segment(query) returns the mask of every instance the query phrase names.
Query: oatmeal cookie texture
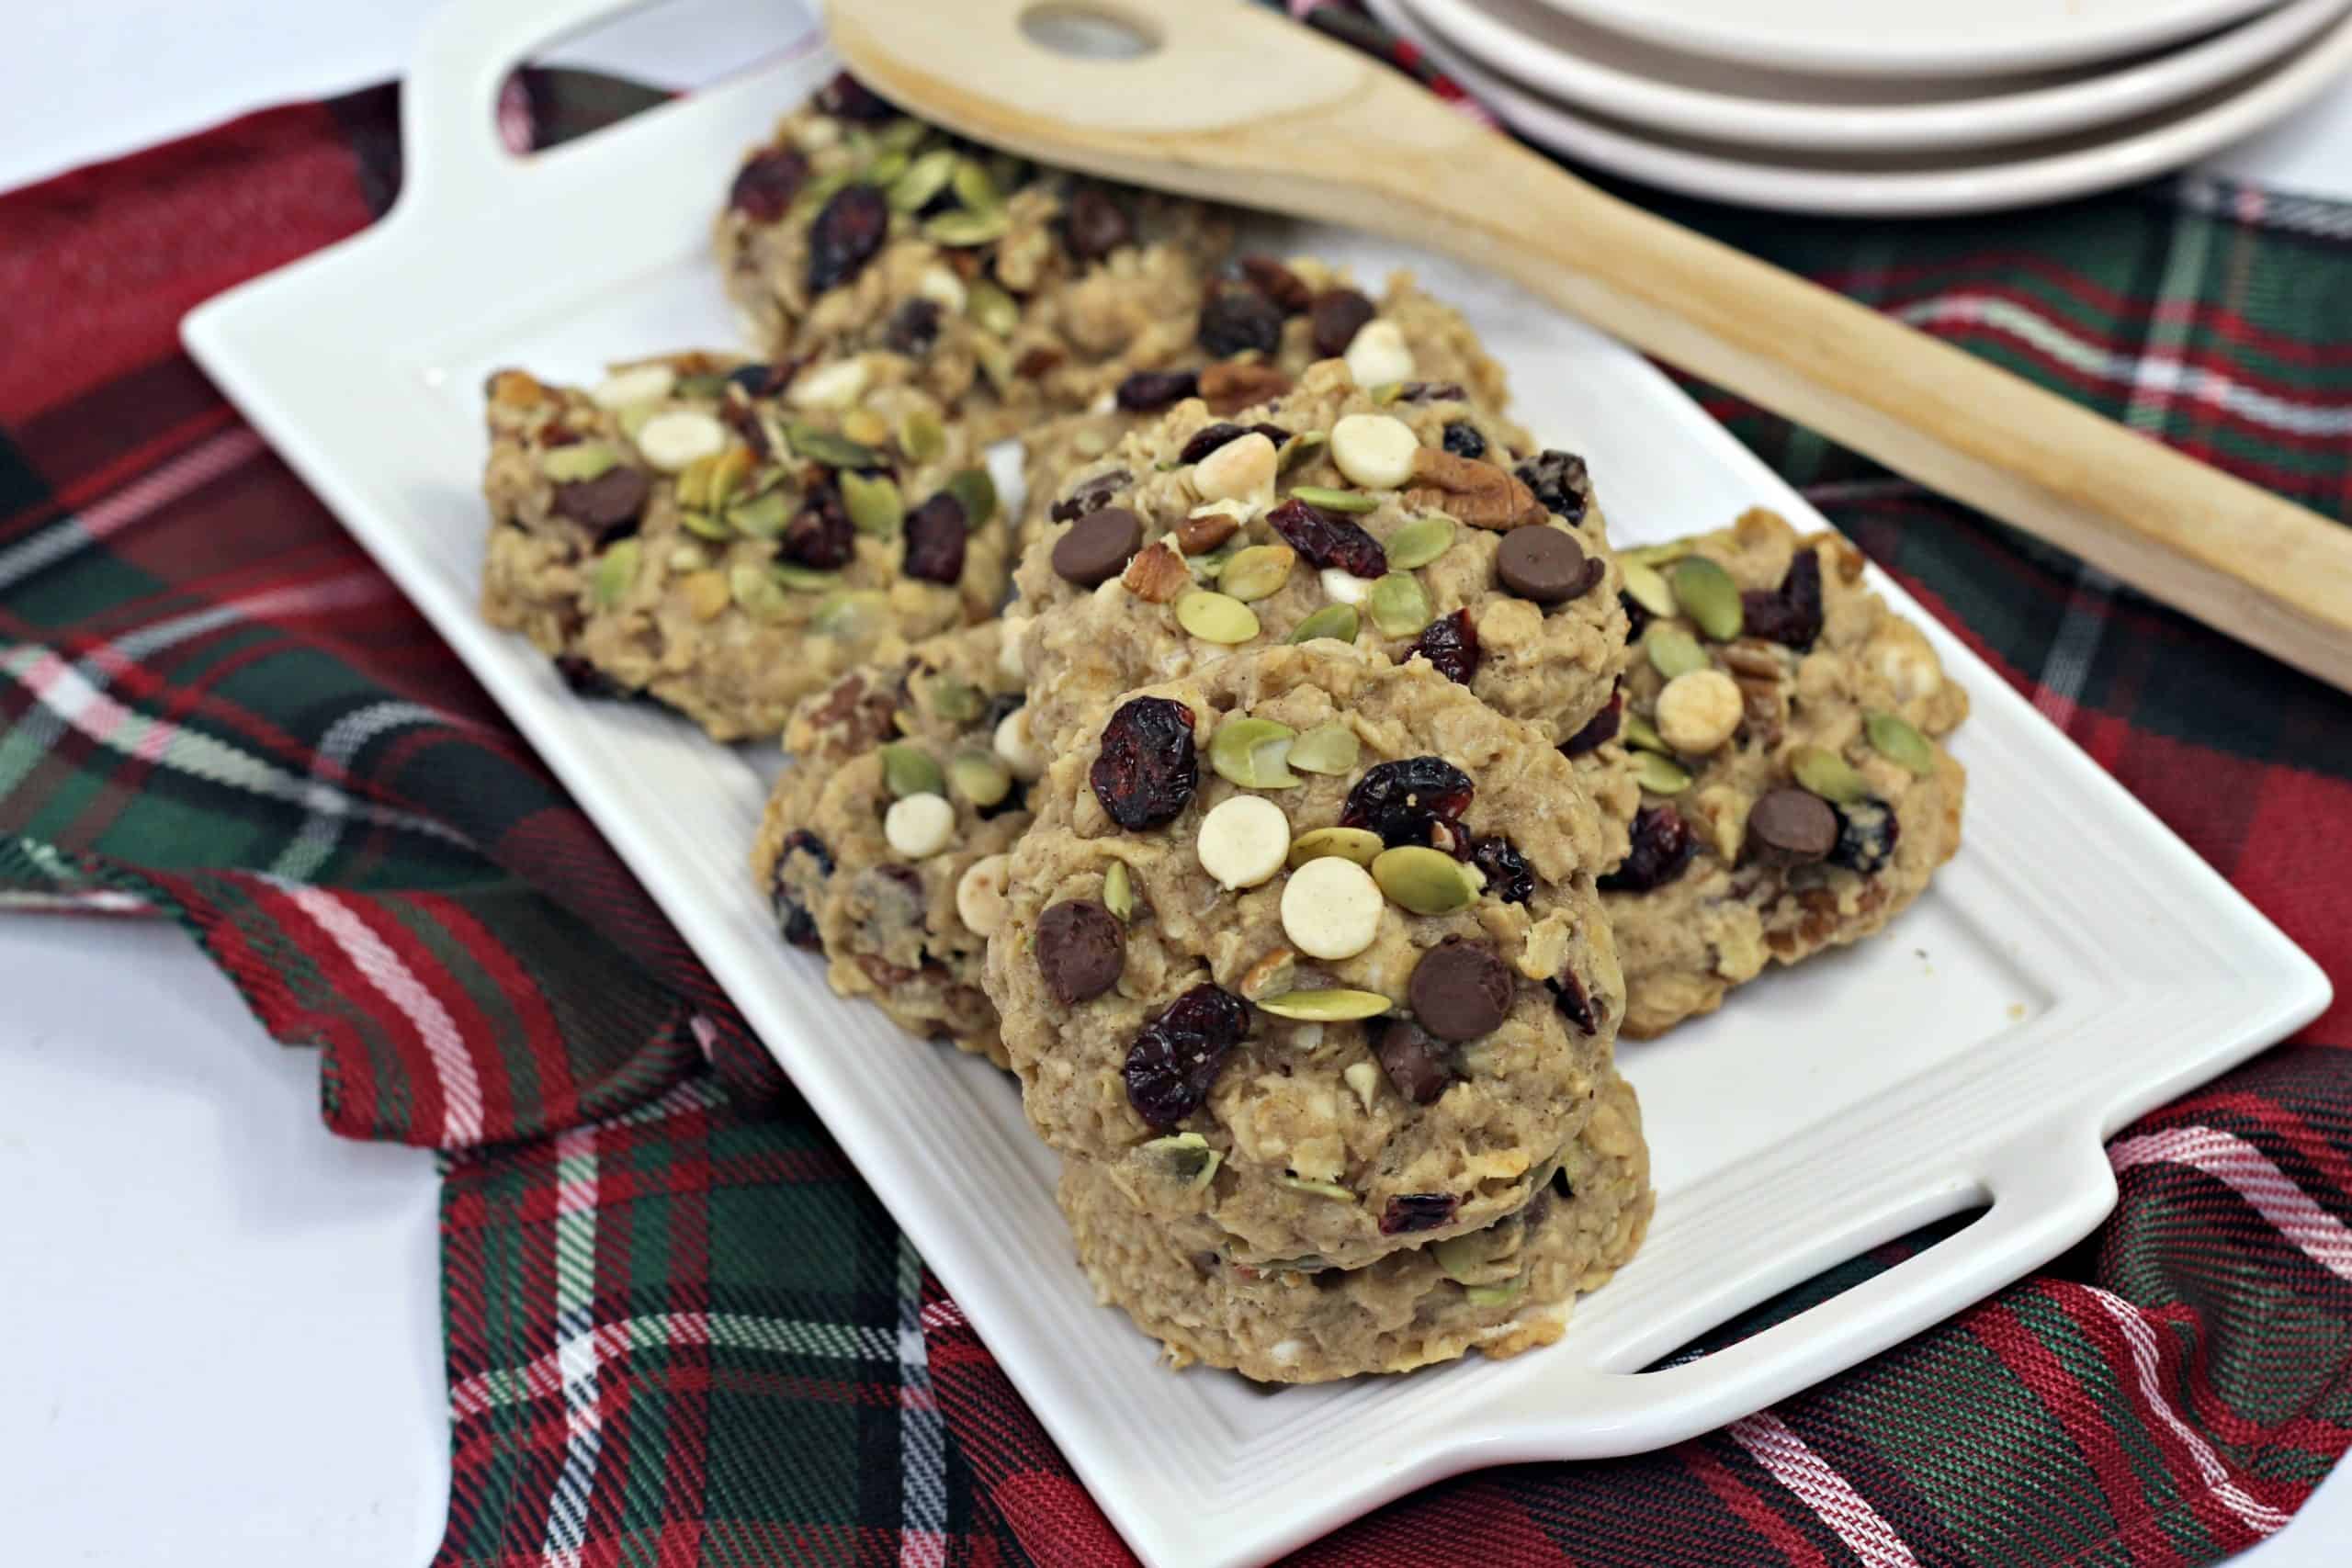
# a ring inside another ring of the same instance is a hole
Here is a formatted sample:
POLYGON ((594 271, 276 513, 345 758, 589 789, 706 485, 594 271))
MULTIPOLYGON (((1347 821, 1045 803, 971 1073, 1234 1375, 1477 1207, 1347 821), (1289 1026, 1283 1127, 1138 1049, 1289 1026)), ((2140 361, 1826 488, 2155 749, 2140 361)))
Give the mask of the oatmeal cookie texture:
POLYGON ((1494 416, 1445 387, 1412 382, 1361 387, 1343 360, 1313 365, 1291 391, 1224 419, 1193 398, 1053 486, 1046 530, 1023 553, 1015 609, 1037 734, 1055 745, 1080 730, 1116 693, 1177 678, 1234 652, 1328 638, 1400 662, 1418 661, 1557 741, 1576 732, 1608 701, 1629 656, 1619 573, 1582 461, 1560 451, 1526 452, 1494 416))
POLYGON ((1521 1208, 1480 1230, 1396 1252, 1353 1270, 1254 1267, 1231 1258, 1228 1237, 1200 1216, 1160 1222, 1146 1217, 1121 1184, 1122 1168, 1074 1158, 1066 1162, 1057 1193, 1082 1265, 1102 1303, 1118 1306, 1165 1347, 1172 1366, 1204 1362, 1266 1382, 1312 1383, 1367 1372, 1398 1372, 1458 1357, 1474 1348, 1498 1359, 1557 1340, 1577 1294, 1600 1286, 1640 1246, 1654 1205, 1637 1102, 1629 1085, 1612 1070, 1602 1079, 1595 1110, 1547 1180, 1521 1208))
POLYGON ((490 380, 487 416, 492 444, 483 486, 492 517, 482 595, 492 623, 526 633, 586 693, 643 694, 684 712, 722 740, 777 734, 797 701, 862 660, 898 657, 911 641, 993 615, 1006 585, 1008 528, 976 447, 892 355, 860 355, 797 370, 695 352, 620 366, 593 389, 548 386, 516 369, 490 380))
POLYGON ((780 124, 773 139, 746 155, 716 224, 716 247, 728 291, 762 351, 779 361, 887 353, 911 382, 973 420, 983 442, 1014 433, 1046 413, 1083 409, 1134 371, 1173 362, 1189 352, 1203 288, 1229 243, 1229 221, 1200 204, 1086 180, 970 143, 900 113, 844 73, 780 124))
POLYGON ((1788 964, 1877 931, 1915 899, 1959 846, 1965 773, 1940 742, 1967 715, 1969 704, 1918 629, 1896 615, 1862 582, 1862 557, 1837 534, 1801 536, 1777 514, 1757 509, 1726 530, 1625 554, 1624 570, 1642 652, 1627 671, 1611 736, 1608 713, 1586 734, 1577 770, 1593 795, 1630 832, 1623 861, 1601 882, 1629 991, 1624 1033, 1644 1039, 1719 1006, 1727 991, 1775 962, 1788 964))
POLYGON ((1143 1212, 1163 1222, 1199 1217, 1224 1232, 1235 1260, 1359 1267, 1396 1249, 1481 1229, 1524 1207, 1590 1112, 1623 1008, 1619 966, 1594 885, 1605 835, 1568 762, 1533 730, 1503 718, 1422 661, 1396 665, 1332 642, 1313 642, 1217 660, 1189 678, 1124 695, 1059 749, 1031 799, 1038 819, 1012 854, 1005 916, 990 940, 986 978, 1033 1126, 1058 1151, 1104 1165, 1143 1212))
POLYGON ((900 1026, 1005 1064, 994 1009, 979 987, 987 938, 1004 916, 1007 854, 1030 824, 1024 795, 1043 764, 1025 737, 1019 681, 1003 669, 998 626, 991 622, 926 641, 899 661, 854 670, 798 707, 786 733, 796 758, 772 794, 752 855, 752 874, 772 902, 785 940, 823 951, 836 993, 872 1000, 900 1026))

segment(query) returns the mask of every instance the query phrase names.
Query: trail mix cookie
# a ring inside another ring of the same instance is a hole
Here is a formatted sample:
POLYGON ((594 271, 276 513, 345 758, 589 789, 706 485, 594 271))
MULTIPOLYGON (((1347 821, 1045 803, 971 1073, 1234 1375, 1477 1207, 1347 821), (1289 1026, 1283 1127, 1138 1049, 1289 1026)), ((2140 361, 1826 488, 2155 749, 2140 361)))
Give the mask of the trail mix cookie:
POLYGON ((1227 220, 1198 203, 1084 179, 986 149, 902 114, 844 73, 782 121, 771 141, 746 155, 716 224, 717 250, 729 293, 763 352, 779 362, 887 352, 913 383, 975 420, 983 442, 1011 434, 1046 412, 1083 409, 1135 369, 1170 363, 1188 351, 1203 287, 1230 241, 1227 220))
POLYGON ((1617 569, 1582 461, 1562 452, 1526 453, 1493 416, 1442 388, 1360 389, 1343 361, 1314 365, 1291 393, 1224 420, 1193 399, 1055 486, 1049 530, 1027 548, 1015 577, 1035 730, 1051 743, 1080 729, 1117 692, 1178 677, 1227 653, 1331 637, 1396 661, 1421 660, 1498 710, 1565 739, 1604 705, 1628 656, 1617 569))
POLYGON ((1629 1085, 1611 1070, 1605 1076, 1593 1113, 1548 1179, 1521 1208, 1482 1229, 1387 1255, 1359 1269, 1258 1268, 1229 1256, 1228 1238, 1205 1218, 1149 1221, 1120 1183, 1121 1168, 1076 1158, 1066 1161, 1057 1195, 1083 1266, 1101 1301, 1126 1311, 1143 1331, 1162 1341, 1174 1368, 1202 1361, 1269 1382, 1314 1382, 1369 1372, 1401 1372, 1477 1350, 1498 1359, 1557 1340, 1577 1294, 1598 1288, 1638 1249, 1654 1205, 1637 1102, 1629 1085))
POLYGON ((866 998, 917 1035, 942 1036, 1005 1066, 994 1010, 979 986, 987 938, 1003 917, 1008 852, 1030 824, 1024 794, 1043 768, 1022 727, 1020 683, 1003 670, 998 625, 991 622, 926 641, 899 662, 854 670, 799 706, 786 732, 796 757, 771 795, 752 855, 752 874, 772 900, 784 939, 825 953, 830 984, 844 998, 866 998))
POLYGON ((644 693, 684 712, 722 740, 776 734, 797 700, 861 660, 896 657, 912 641, 994 614, 1007 581, 1007 530, 986 470, 965 432, 887 355, 839 360, 780 383, 773 367, 707 354, 684 354, 622 366, 591 390, 546 385, 519 370, 502 370, 490 380, 485 493, 492 516, 482 600, 489 620, 526 633, 587 693, 644 693))
MULTIPOLYGON (((1361 292, 1348 275, 1310 257, 1283 262, 1248 254, 1208 299, 1229 298, 1238 289, 1257 293, 1267 301, 1253 333, 1216 334, 1215 315, 1202 318, 1220 355, 1202 367, 1136 372, 1121 383, 1109 407, 1032 426, 1022 437, 1027 498, 1017 530, 1017 547, 1023 548, 1047 527, 1059 482, 1183 399, 1199 396, 1216 415, 1230 414, 1288 391, 1314 362, 1344 356, 1358 385, 1411 384, 1460 388, 1459 398, 1498 417, 1509 403, 1507 373, 1485 350, 1458 311, 1421 291, 1408 272, 1393 273, 1378 303, 1361 292)), ((1524 450, 1531 443, 1523 429, 1497 419, 1508 445, 1524 450)))
POLYGON ((1861 555, 1835 533, 1801 537, 1777 514, 1756 509, 1723 531, 1628 555, 1624 570, 1643 652, 1626 674, 1622 705, 1595 722, 1577 771, 1606 807, 1630 823, 1630 853, 1601 883, 1629 987, 1625 1033, 1644 1039, 1720 1005, 1725 992, 1775 962, 1789 964, 1876 931, 1917 897, 1959 845, 1965 773, 1939 743, 1968 714, 1967 694, 1946 677, 1928 641, 1863 584, 1861 555))
POLYGON ((1521 1208, 1589 1112, 1621 1013, 1621 976, 1592 881, 1602 857, 1602 830, 1567 761, 1531 729, 1502 718, 1420 661, 1397 666, 1334 643, 1317 642, 1216 660, 1190 678, 1124 695, 1059 749, 1032 799, 1038 819, 1012 855, 1006 917, 991 939, 987 977, 1033 1125, 1057 1149, 1114 1166, 1158 1217, 1207 1216, 1243 1260, 1359 1266, 1397 1247, 1481 1228, 1521 1208))

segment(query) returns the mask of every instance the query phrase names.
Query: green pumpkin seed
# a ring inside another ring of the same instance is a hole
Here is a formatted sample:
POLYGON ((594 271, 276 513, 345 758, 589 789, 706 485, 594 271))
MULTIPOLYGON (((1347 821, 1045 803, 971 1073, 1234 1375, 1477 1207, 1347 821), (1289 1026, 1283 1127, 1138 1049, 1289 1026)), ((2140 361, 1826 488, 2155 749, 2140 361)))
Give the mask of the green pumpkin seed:
POLYGON ((993 282, 983 279, 972 282, 967 288, 966 313, 981 329, 1001 338, 1008 336, 1017 328, 1020 308, 1009 293, 993 282))
POLYGON ((897 434, 898 444, 902 453, 912 462, 925 463, 934 460, 944 453, 946 442, 943 423, 927 410, 911 410, 901 419, 897 434))
POLYGON ((998 506, 998 496, 990 474, 983 468, 971 468, 957 471, 942 487, 944 491, 954 496, 963 509, 967 529, 977 529, 991 519, 998 506))
POLYGON ((1278 453, 1278 473, 1285 472, 1312 454, 1321 449, 1328 442, 1328 433, 1321 431, 1309 431, 1295 434, 1283 444, 1278 453))
POLYGON ((679 516, 680 526, 703 538, 721 542, 729 542, 737 536, 726 521, 705 513, 681 510, 679 516))
POLYGON ((1855 805, 1868 797, 1870 790, 1864 778, 1836 752, 1818 745, 1800 748, 1791 759, 1791 772, 1798 785, 1837 805, 1855 805))
POLYGON ((1932 775, 1936 769, 1936 756, 1930 741, 1915 727, 1896 714, 1874 712, 1866 716, 1865 728, 1870 744, 1878 752, 1921 778, 1932 775))
POLYGON ((1295 787, 1302 782, 1288 767, 1285 759, 1298 733, 1290 727, 1270 720, 1244 716, 1229 718, 1218 727, 1208 747, 1212 768, 1221 776, 1245 788, 1273 789, 1295 787))
POLYGON ((1243 547, 1230 542, 1217 548, 1198 556, 1184 557, 1185 563, 1198 583, 1214 583, 1228 564, 1243 547))
POLYGON ((787 604, 785 587, 764 568, 752 563, 733 567, 729 575, 729 594, 736 605, 755 619, 764 621, 776 618, 784 613, 787 604))
POLYGON ((1293 768, 1324 776, 1342 776, 1355 772, 1361 749, 1356 733, 1345 721, 1335 720, 1315 727, 1300 736, 1291 748, 1289 761, 1293 768))
POLYGON ((1152 1140, 1138 1146, 1136 1156, 1158 1168, 1161 1174, 1194 1191, 1204 1190, 1222 1163, 1222 1156, 1199 1134, 1188 1133, 1152 1140))
POLYGON ((1390 899, 1413 913, 1430 916, 1442 915, 1466 908, 1476 899, 1480 885, 1467 867, 1449 854, 1429 847, 1409 845, 1385 849, 1374 860, 1370 868, 1374 880, 1390 899))
POLYGON ((975 159, 966 157, 957 160, 950 182, 962 207, 975 213, 990 211, 1003 205, 1003 198, 987 168, 975 159))
POLYGON ((952 757, 946 770, 947 779, 955 793, 982 810, 1002 804, 1011 793, 1013 780, 1003 763, 986 751, 967 750, 952 757))
POLYGON ((900 531, 905 511, 904 502, 895 482, 887 476, 867 476, 845 468, 837 475, 843 504, 854 528, 862 535, 883 539, 895 538, 900 531))
POLYGON ((1279 1184, 1291 1190, 1337 1201, 1351 1202, 1356 1201, 1356 1196, 1351 1190, 1336 1183, 1302 1178, 1284 1172, 1276 1177, 1279 1184))
POLYGON ((888 204, 898 212, 914 213, 925 206, 948 185, 956 163, 956 154, 950 149, 937 149, 914 157, 891 183, 887 194, 888 204))
POLYGON ((1378 498, 1360 491, 1325 487, 1301 485, 1290 491, 1291 496, 1320 509, 1349 513, 1367 513, 1376 510, 1380 503, 1378 498))
POLYGON ((1378 993, 1343 988, 1294 990, 1259 1000, 1255 1005, 1262 1010, 1282 1018, 1315 1021, 1349 1021, 1380 1016, 1392 1009, 1391 999, 1378 993))
POLYGON ((1463 1293, 1471 1305, 1485 1307, 1508 1305, 1516 1301, 1527 1287, 1525 1278, 1521 1278, 1500 1284, 1465 1286, 1463 1293))
POLYGON ((1692 775, 1676 761, 1657 752, 1642 751, 1634 756, 1634 775, 1643 789, 1653 794, 1671 796, 1688 789, 1692 782, 1692 775))
POLYGON ((1402 396, 1406 383, 1402 381, 1391 381, 1377 385, 1371 389, 1371 395, 1376 406, 1385 406, 1393 403, 1402 396))
POLYGON ((1623 712, 1622 718, 1622 732, 1628 749, 1646 751, 1664 756, 1672 756, 1672 749, 1668 746, 1651 720, 1630 709, 1623 712))
POLYGON ((951 675, 940 674, 928 682, 922 694, 924 704, 934 715, 951 723, 967 724, 980 717, 986 707, 986 697, 977 686, 951 675))
POLYGON ((1430 514, 1402 525, 1383 545, 1390 568, 1399 571, 1414 570, 1437 559, 1450 549, 1456 537, 1456 524, 1443 515, 1430 514))
POLYGON ((790 517, 790 504, 783 491, 773 491, 734 505, 726 513, 726 526, 705 535, 709 537, 725 538, 729 529, 748 537, 772 540, 782 533, 790 517))
POLYGON ((1669 681, 1679 675, 1709 667, 1710 660, 1698 640, 1680 626, 1666 623, 1652 625, 1644 636, 1644 646, 1650 663, 1660 675, 1669 681))
POLYGON ((797 592, 824 592, 837 588, 841 581, 838 573, 810 568, 793 562, 778 561, 771 564, 770 571, 775 582, 781 587, 797 592))
POLYGON ((1684 539, 1660 544, 1625 548, 1619 551, 1621 562, 1631 562, 1655 568, 1680 559, 1690 554, 1694 547, 1694 541, 1684 539))
POLYGON ((592 586, 594 601, 601 609, 616 608, 634 582, 640 561, 641 548, 639 539, 629 538, 615 543, 598 558, 594 570, 592 586))
POLYGON ((961 248, 975 247, 991 243, 1002 237, 1009 230, 1011 219, 1008 209, 999 207, 981 211, 952 211, 942 213, 925 221, 922 228, 924 236, 939 245, 961 248))
POLYGON ((895 800, 921 794, 944 795, 946 780, 944 771, 931 756, 909 743, 894 742, 882 746, 879 752, 886 789, 895 800))
POLYGON ((1227 646, 1246 643, 1259 635, 1260 624, 1257 615, 1244 603, 1225 593, 1195 589, 1181 595, 1175 602, 1175 616, 1187 633, 1203 640, 1227 646))
POLYGON ((1136 910, 1131 872, 1125 862, 1114 860, 1105 872, 1102 899, 1109 912, 1123 923, 1130 922, 1136 910))
POLYGON ((1707 637, 1717 641, 1728 641, 1739 636, 1744 616, 1738 585, 1724 568, 1708 558, 1692 556, 1677 563, 1667 576, 1677 602, 1707 637))
POLYGON ((1655 617, 1672 617, 1679 614, 1676 599, 1664 575, 1652 566, 1625 558, 1621 562, 1624 590, 1645 610, 1655 617))
POLYGON ((1419 580, 1406 573, 1391 571, 1374 583, 1364 602, 1376 628, 1383 636, 1391 638, 1415 637, 1427 627, 1434 615, 1428 595, 1419 580))
POLYGON ((1231 556, 1216 577, 1222 592, 1245 603, 1265 599, 1282 589, 1288 582, 1297 552, 1287 545, 1259 545, 1243 547, 1231 556))
POLYGON ((1368 868, 1385 848, 1379 835, 1363 829, 1333 827, 1313 829, 1293 839, 1287 863, 1293 871, 1315 859, 1336 855, 1368 868))
POLYGON ((865 642, 880 629, 888 615, 888 595, 877 590, 836 590, 820 602, 810 617, 811 631, 846 642, 865 642))
POLYGON ((699 374, 681 377, 673 384, 671 395, 675 399, 699 400, 717 400, 724 395, 728 378, 718 374, 699 374))
POLYGON ((854 171, 848 168, 841 168, 815 178, 803 186, 787 211, 785 221, 793 224, 805 222, 815 214, 841 190, 853 182, 854 171))
POLYGON ((1352 643, 1359 630, 1359 612, 1355 606, 1342 604, 1325 605, 1307 615, 1295 629, 1288 640, 1293 645, 1323 638, 1352 643))
POLYGON ((932 128, 925 122, 910 118, 900 118, 888 122, 875 133, 875 143, 877 148, 888 151, 912 151, 930 134, 932 128))
POLYGON ((805 423, 796 422, 786 427, 787 441, 796 456, 839 469, 864 469, 884 467, 882 455, 871 447, 805 423))
POLYGON ((1445 1275, 1459 1283, 1469 1284, 1492 1267, 1491 1242, 1483 1233, 1474 1232, 1444 1238, 1431 1245, 1431 1254, 1445 1275))
POLYGON ((989 383, 1001 392, 1011 388, 1017 378, 1008 344, 995 338, 981 335, 972 340, 971 348, 976 360, 989 383))
POLYGON ((583 481, 596 479, 613 468, 619 461, 619 452, 610 445, 599 442, 585 442, 547 450, 540 458, 541 469, 550 480, 559 483, 583 481))
POLYGON ((883 152, 860 170, 857 176, 858 183, 888 188, 907 170, 910 159, 905 151, 893 149, 883 152))

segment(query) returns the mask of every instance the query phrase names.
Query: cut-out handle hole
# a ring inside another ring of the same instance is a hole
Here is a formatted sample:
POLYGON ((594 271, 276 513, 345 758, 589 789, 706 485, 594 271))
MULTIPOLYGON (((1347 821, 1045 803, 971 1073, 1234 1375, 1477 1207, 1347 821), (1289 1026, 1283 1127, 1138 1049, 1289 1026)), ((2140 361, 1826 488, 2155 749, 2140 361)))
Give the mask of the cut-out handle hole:
POLYGON ((1093 60, 1130 60, 1151 54, 1161 44, 1156 28, 1113 6, 1060 0, 1051 0, 1026 9, 1018 19, 1021 30, 1030 40, 1049 51, 1075 58, 1093 60))

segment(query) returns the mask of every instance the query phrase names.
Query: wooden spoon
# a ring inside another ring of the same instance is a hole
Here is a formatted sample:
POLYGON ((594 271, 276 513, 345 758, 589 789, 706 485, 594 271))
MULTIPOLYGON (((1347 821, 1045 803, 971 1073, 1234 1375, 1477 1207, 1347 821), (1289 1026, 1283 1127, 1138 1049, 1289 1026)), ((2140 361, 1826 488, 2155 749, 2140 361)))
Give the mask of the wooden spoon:
POLYGON ((829 0, 832 39, 853 70, 888 96, 977 140, 1112 178, 1381 231, 1487 265, 1657 357, 1724 386, 1929 487, 2075 553, 2144 592, 2343 689, 2352 692, 2352 530, 2177 453, 1877 312, 1611 197, 1459 114, 1394 70, 1254 6, 1206 0, 829 0), (1046 42, 1080 33, 1137 47, 1128 58, 1078 57, 1046 42))

